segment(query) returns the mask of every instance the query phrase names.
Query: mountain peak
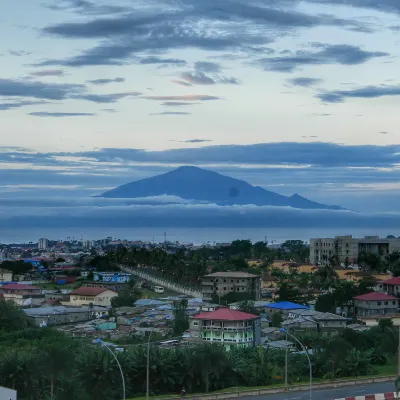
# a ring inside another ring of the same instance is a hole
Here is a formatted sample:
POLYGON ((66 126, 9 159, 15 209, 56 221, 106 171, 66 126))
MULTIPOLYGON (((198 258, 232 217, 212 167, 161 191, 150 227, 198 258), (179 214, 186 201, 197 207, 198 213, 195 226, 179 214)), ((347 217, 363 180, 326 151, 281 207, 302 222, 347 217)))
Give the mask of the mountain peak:
POLYGON ((329 206, 311 201, 297 194, 289 197, 272 192, 258 186, 254 186, 244 181, 220 174, 216 172, 190 165, 179 167, 166 173, 126 184, 104 193, 99 197, 114 198, 137 198, 144 199, 148 197, 152 198, 165 195, 172 196, 204 204, 215 204, 220 206, 241 205, 272 206, 291 207, 305 209, 341 209, 336 206, 329 206))

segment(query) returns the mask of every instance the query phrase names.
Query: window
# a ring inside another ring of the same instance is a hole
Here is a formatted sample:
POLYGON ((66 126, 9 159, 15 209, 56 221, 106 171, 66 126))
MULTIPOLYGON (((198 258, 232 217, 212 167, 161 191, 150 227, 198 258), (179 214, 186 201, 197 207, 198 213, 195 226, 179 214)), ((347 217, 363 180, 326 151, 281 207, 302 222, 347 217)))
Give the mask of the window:
POLYGON ((385 300, 384 305, 388 305, 388 301, 386 301, 385 300))
POLYGON ((381 306, 381 302, 377 302, 377 306, 381 306))
POLYGON ((200 324, 196 321, 193 321, 193 326, 197 326, 200 324))
POLYGON ((236 288, 236 291, 239 292, 239 288, 236 288))
POLYGON ((223 287, 223 290, 226 291, 226 287, 223 287))

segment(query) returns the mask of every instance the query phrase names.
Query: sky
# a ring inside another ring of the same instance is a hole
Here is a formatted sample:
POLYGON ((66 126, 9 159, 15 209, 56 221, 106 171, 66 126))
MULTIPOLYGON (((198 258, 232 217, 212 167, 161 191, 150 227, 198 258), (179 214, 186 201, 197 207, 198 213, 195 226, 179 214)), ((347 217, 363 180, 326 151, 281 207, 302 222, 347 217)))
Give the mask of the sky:
POLYGON ((127 182, 167 171, 179 165, 196 165, 214 170, 285 195, 298 193, 313 200, 339 205, 362 212, 399 212, 400 206, 397 200, 400 193, 400 136, 398 130, 400 46, 400 2, 396 0, 192 0, 29 0, 0 3, 0 35, 8 39, 0 41, 0 202, 18 198, 85 198, 127 182))

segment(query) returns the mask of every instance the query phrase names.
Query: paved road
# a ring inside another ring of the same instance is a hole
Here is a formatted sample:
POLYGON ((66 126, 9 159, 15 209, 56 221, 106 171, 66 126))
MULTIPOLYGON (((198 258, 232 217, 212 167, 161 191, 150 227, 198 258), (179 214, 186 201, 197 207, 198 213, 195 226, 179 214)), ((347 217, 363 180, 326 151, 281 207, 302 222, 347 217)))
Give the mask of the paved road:
MULTIPOLYGON (((395 391, 394 382, 386 382, 382 383, 367 384, 356 386, 350 386, 338 388, 318 389, 312 391, 312 400, 331 400, 354 396, 363 396, 363 395, 380 393, 391 392, 395 391)), ((252 400, 256 398, 259 400, 309 400, 309 391, 299 391, 297 392, 293 392, 274 394, 256 396, 242 397, 239 399, 252 400)))

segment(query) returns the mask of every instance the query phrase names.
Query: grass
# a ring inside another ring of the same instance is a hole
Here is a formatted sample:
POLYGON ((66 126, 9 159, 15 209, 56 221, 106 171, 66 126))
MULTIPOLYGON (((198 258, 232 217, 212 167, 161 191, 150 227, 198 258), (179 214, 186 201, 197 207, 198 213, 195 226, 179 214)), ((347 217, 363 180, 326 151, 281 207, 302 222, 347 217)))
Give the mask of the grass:
MULTIPOLYGON (((397 364, 393 362, 386 365, 376 366, 376 374, 370 376, 348 377, 340 378, 337 380, 346 380, 361 379, 376 378, 381 376, 385 376, 396 375, 397 371, 397 364)), ((246 392, 247 391, 269 389, 280 388, 284 386, 284 383, 277 384, 272 384, 267 386, 249 387, 231 387, 212 392, 209 393, 209 394, 246 392)), ((179 394, 168 394, 166 395, 149 396, 149 398, 153 399, 166 399, 179 397, 179 394)), ((325 379, 318 379, 318 378, 313 381, 315 383, 331 383, 333 380, 325 379)), ((291 386, 297 386, 307 384, 308 380, 299 382, 291 386)), ((190 394, 189 397, 206 395, 205 393, 197 393, 195 394, 190 394)), ((146 400, 145 396, 141 397, 136 397, 129 400, 146 400)))
POLYGON ((43 283, 35 285, 36 286, 40 287, 41 289, 50 290, 72 289, 74 289, 80 286, 81 284, 77 282, 75 283, 60 285, 56 284, 58 283, 43 283))

